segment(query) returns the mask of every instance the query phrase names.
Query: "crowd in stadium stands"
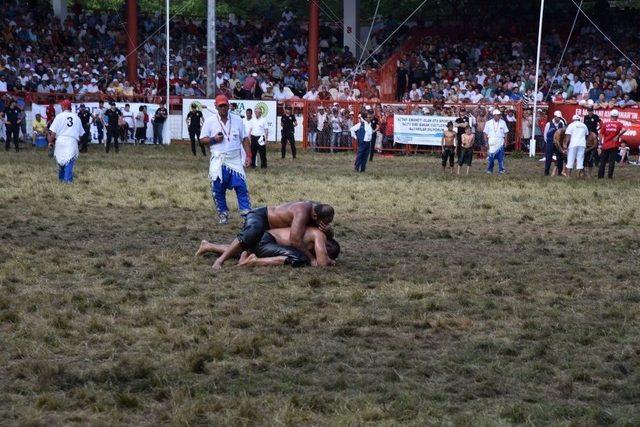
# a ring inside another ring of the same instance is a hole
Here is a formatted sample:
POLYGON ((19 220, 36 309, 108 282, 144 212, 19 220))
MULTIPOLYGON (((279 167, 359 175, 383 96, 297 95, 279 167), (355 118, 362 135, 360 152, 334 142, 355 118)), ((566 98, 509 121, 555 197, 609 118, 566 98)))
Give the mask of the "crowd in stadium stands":
MULTIPOLYGON (((273 24, 266 21, 248 22, 233 16, 217 26, 218 34, 217 43, 220 56, 217 63, 216 87, 230 98, 287 100, 297 98, 316 99, 321 96, 331 99, 340 93, 352 99, 353 95, 346 80, 355 81, 363 88, 375 87, 370 67, 356 72, 357 57, 347 48, 341 48, 342 27, 334 24, 322 25, 320 33, 319 71, 323 81, 323 87, 307 92, 308 65, 307 60, 307 22, 296 18, 291 11, 285 10, 279 20, 273 24)), ((177 87, 177 94, 184 94, 185 88, 177 87)), ((175 66, 174 73, 180 73, 179 67, 175 66)), ((378 36, 385 30, 384 26, 378 32, 378 36)))
MULTIPOLYGON (((70 8, 68 18, 63 23, 51 18, 50 4, 29 5, 14 0, 4 6, 0 16, 0 92, 13 91, 74 94, 77 100, 89 99, 96 94, 104 94, 118 100, 136 95, 148 102, 166 93, 164 16, 157 13, 151 16, 140 16, 139 22, 138 83, 131 85, 126 78, 126 53, 127 35, 122 12, 86 11, 77 5, 70 8)), ((216 84, 221 92, 231 97, 262 99, 286 99, 305 96, 307 75, 307 21, 298 18, 289 10, 284 10, 281 15, 248 21, 233 15, 217 21, 218 70, 216 84)), ((171 95, 203 97, 206 90, 206 36, 205 21, 200 18, 176 18, 171 22, 170 81, 171 95)), ((336 23, 321 24, 319 66, 327 96, 351 98, 365 93, 364 89, 375 91, 375 84, 369 65, 361 72, 355 73, 357 58, 346 48, 342 48, 342 27, 336 23), (352 93, 344 82, 349 77, 361 88, 352 93)), ((379 19, 374 28, 374 41, 387 35, 394 22, 379 19)), ((382 52, 372 57, 369 64, 382 59, 382 52)))
MULTIPOLYGON (((434 35, 427 37, 417 46, 398 60, 396 100, 412 102, 432 102, 438 100, 449 102, 486 103, 522 101, 526 108, 534 101, 535 60, 536 50, 535 37, 524 38, 519 36, 473 37, 450 37, 434 35)), ((558 70, 557 65, 565 46, 567 34, 561 35, 554 30, 543 39, 541 74, 539 82, 538 101, 547 101, 577 103, 605 107, 624 107, 635 106, 639 100, 638 81, 639 71, 592 26, 587 23, 577 28, 558 70)), ((616 25, 605 28, 618 42, 636 63, 640 62, 638 55, 640 40, 636 37, 635 24, 624 14, 612 17, 616 25)))

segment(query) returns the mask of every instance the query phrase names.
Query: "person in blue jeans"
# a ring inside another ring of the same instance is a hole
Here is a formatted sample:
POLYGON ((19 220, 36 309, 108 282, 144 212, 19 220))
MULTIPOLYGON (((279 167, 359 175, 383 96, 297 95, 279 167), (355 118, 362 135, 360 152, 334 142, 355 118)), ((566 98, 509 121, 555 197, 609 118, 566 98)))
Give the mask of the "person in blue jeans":
POLYGON ((105 125, 104 120, 104 114, 106 110, 104 106, 104 101, 100 100, 98 107, 94 112, 93 120, 96 126, 97 134, 98 144, 102 144, 104 137, 104 129, 105 125))
POLYGON ((369 148, 373 132, 370 123, 370 119, 367 113, 363 112, 359 123, 351 127, 350 132, 352 137, 356 139, 358 145, 355 163, 355 172, 364 172, 366 168, 366 165, 369 154, 369 148))
POLYGON ((508 128, 505 121, 501 119, 501 114, 500 110, 496 109, 493 112, 493 119, 486 122, 484 129, 485 141, 489 145, 488 158, 487 173, 492 174, 493 172, 495 160, 498 160, 499 172, 500 174, 505 173, 504 162, 506 139, 508 132, 508 128))
POLYGON ((81 137, 84 133, 79 117, 72 110, 72 105, 70 100, 64 100, 61 102, 62 112, 56 116, 49 129, 49 147, 54 149, 53 153, 59 169, 58 177, 61 182, 68 183, 73 182, 73 169, 79 154, 78 144, 81 137))

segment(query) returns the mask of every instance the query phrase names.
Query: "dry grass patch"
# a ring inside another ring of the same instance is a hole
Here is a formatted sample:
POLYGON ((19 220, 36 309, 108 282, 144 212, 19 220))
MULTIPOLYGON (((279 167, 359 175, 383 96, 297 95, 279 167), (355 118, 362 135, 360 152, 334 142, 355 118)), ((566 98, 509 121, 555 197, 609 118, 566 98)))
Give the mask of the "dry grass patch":
POLYGON ((195 260, 192 256, 200 240, 230 241, 240 224, 236 214, 229 227, 217 226, 206 179, 207 161, 192 158, 185 146, 126 148, 117 157, 94 150, 77 163, 78 180, 72 187, 57 184, 53 164, 44 153, 8 153, 0 157, 0 415, 6 424, 386 424, 508 424, 629 425, 640 424, 640 317, 637 262, 640 251, 637 177, 640 171, 631 167, 619 170, 615 181, 542 179, 540 164, 526 159, 507 159, 508 176, 485 176, 477 160, 471 177, 442 176, 436 159, 425 157, 376 158, 366 175, 351 172, 352 156, 303 153, 297 160, 281 161, 273 152, 269 170, 249 172, 252 201, 257 205, 307 198, 331 202, 337 209, 336 232, 344 252, 337 267, 326 270, 281 268, 245 270, 230 267, 217 277, 209 273, 212 258, 195 260))

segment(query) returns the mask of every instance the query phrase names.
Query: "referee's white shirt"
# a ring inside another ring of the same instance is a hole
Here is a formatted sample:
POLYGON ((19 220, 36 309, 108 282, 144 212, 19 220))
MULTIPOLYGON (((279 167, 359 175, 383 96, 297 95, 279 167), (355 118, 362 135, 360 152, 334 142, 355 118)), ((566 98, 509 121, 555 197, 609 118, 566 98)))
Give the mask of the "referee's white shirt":
POLYGON ((258 118, 254 117, 253 120, 253 124, 251 130, 251 136, 266 136, 268 129, 268 125, 265 117, 262 117, 258 118))

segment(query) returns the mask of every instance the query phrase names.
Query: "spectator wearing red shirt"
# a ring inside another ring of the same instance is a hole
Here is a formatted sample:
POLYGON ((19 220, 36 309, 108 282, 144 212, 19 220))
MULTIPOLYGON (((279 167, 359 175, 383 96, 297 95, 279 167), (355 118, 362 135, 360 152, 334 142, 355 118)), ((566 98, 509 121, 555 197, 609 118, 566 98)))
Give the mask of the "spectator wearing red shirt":
POLYGON ((54 119, 56 114, 55 107, 54 108, 53 104, 49 104, 46 109, 46 112, 47 126, 50 126, 54 119))
POLYGON ((251 99, 254 99, 255 92, 257 84, 257 79, 258 75, 255 72, 250 75, 246 77, 243 85, 242 88, 247 95, 245 95, 251 99))
POLYGON ((318 95, 318 99, 326 101, 327 100, 331 100, 331 95, 327 90, 325 86, 321 86, 318 95))
POLYGON ((625 132, 623 125, 618 119, 619 115, 618 111, 614 109, 611 112, 611 121, 608 122, 602 125, 601 129, 602 139, 602 155, 599 168, 598 177, 600 179, 604 178, 606 164, 609 163, 608 174, 608 178, 612 180, 614 171, 617 153, 621 137, 625 132))

